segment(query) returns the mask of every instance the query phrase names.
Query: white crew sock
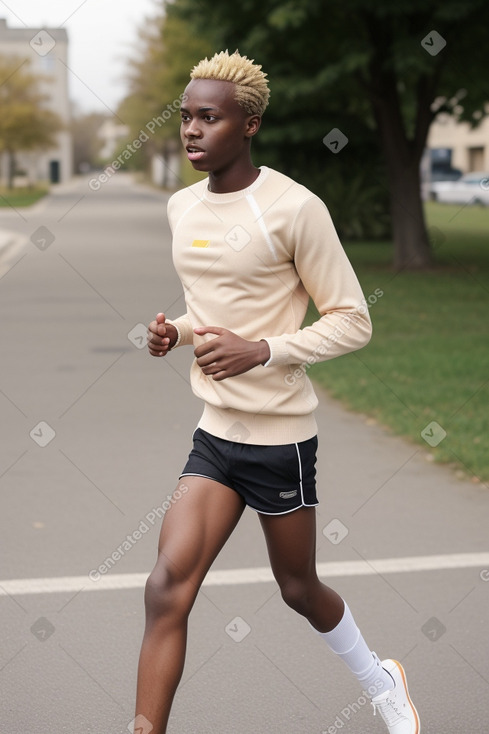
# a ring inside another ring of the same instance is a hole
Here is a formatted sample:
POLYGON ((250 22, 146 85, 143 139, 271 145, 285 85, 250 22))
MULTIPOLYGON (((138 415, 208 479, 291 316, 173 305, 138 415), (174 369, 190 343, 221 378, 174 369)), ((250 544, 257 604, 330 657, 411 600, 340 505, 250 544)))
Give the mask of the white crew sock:
POLYGON ((325 641, 333 652, 341 658, 361 683, 365 692, 372 698, 394 687, 394 682, 392 677, 381 665, 380 661, 375 653, 370 651, 354 620, 348 605, 344 602, 344 613, 342 619, 334 629, 329 632, 323 633, 316 631, 325 641))

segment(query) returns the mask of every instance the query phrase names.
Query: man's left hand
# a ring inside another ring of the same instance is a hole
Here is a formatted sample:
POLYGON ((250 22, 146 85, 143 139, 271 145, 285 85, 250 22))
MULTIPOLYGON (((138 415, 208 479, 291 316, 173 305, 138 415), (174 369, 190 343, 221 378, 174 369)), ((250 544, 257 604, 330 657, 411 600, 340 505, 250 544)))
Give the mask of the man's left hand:
POLYGON ((215 334, 216 338, 210 340, 196 348, 194 352, 197 362, 204 374, 209 375, 217 382, 246 372, 260 364, 265 364, 270 357, 270 350, 267 342, 263 340, 257 341, 249 341, 244 339, 231 331, 221 327, 207 326, 193 329, 197 335, 215 334))

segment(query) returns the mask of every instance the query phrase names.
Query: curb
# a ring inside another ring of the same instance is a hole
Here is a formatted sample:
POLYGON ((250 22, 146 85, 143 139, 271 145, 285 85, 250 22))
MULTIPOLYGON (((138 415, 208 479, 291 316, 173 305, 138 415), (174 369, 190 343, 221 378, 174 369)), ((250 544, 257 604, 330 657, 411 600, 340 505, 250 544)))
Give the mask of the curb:
POLYGON ((13 264, 17 254, 21 252, 24 248, 26 243, 26 238, 21 233, 13 231, 0 230, 0 277, 6 274, 13 264))
POLYGON ((4 252, 14 245, 19 235, 15 232, 0 230, 0 258, 4 252))

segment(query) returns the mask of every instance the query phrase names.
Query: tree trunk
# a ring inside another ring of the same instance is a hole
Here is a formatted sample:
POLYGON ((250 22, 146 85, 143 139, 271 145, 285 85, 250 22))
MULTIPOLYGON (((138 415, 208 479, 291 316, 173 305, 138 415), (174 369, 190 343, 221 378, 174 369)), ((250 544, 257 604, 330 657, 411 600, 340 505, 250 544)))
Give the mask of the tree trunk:
POLYGON ((163 160, 163 179, 161 183, 163 188, 167 188, 169 184, 168 167, 169 163, 168 146, 166 140, 163 144, 162 158, 163 160))
POLYGON ((434 81, 427 78, 421 79, 416 90, 416 115, 414 136, 409 139, 404 120, 398 82, 393 64, 386 61, 392 54, 393 29, 389 23, 383 25, 370 15, 365 15, 366 23, 372 44, 372 56, 369 69, 370 74, 369 83, 370 99, 387 167, 394 246, 394 267, 399 270, 428 268, 431 264, 431 254, 421 197, 420 164, 432 116, 430 110, 434 81))
POLYGON ((421 139, 421 131, 415 144, 407 140, 402 119, 397 93, 393 84, 385 84, 384 95, 373 100, 373 107, 387 168, 394 247, 394 267, 399 270, 403 269, 414 270, 430 267, 432 260, 421 195, 420 161, 428 127, 422 131, 425 139, 421 139))
POLYGON ((15 155, 13 151, 7 150, 7 186, 9 190, 12 190, 14 186, 15 168, 15 155))
POLYGON ((394 246, 394 267, 398 270, 417 270, 429 267, 432 262, 430 245, 425 220, 423 203, 421 197, 421 186, 419 166, 416 161, 409 167, 405 167, 401 161, 390 160, 389 171, 390 207, 391 211, 394 246))

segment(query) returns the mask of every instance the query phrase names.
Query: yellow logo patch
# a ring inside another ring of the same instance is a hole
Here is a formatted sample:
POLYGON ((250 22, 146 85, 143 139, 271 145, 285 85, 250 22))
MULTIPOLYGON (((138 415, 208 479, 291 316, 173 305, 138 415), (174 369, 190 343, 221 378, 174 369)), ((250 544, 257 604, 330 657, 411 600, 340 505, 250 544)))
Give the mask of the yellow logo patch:
POLYGON ((203 248, 204 248, 208 247, 210 240, 197 240, 197 239, 192 242, 192 247, 203 248))

